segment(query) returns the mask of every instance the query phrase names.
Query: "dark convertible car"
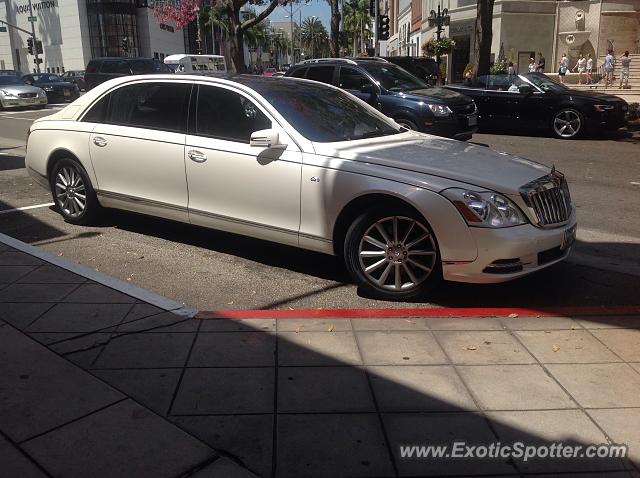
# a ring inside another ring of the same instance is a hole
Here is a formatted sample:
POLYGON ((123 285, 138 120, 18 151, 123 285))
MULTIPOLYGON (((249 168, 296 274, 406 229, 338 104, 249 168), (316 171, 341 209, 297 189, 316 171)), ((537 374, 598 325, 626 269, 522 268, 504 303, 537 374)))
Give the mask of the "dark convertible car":
POLYGON ((540 73, 529 73, 520 75, 493 75, 479 76, 465 83, 446 86, 451 90, 459 92, 473 98, 479 111, 479 127, 485 128, 513 129, 514 127, 525 130, 544 129, 550 131, 554 136, 564 139, 578 138, 587 130, 598 132, 605 130, 615 130, 625 125, 625 118, 628 106, 624 100, 615 96, 589 91, 571 89, 554 81, 540 73))
POLYGON ((35 74, 29 74, 22 77, 22 80, 27 84, 41 88, 46 92, 47 98, 49 103, 71 102, 78 98, 80 95, 78 87, 74 84, 65 81, 59 76, 55 74, 43 73, 39 73, 35 74))

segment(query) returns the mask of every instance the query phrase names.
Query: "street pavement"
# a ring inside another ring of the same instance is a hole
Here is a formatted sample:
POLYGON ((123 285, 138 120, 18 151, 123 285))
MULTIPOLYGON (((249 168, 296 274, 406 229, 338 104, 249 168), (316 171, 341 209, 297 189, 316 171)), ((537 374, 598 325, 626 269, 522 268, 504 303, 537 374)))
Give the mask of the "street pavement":
MULTIPOLYGON (((408 304, 375 301, 360 294, 338 259, 289 247, 157 219, 114 211, 106 215, 102 223, 94 227, 79 227, 65 223, 51 207, 51 196, 31 181, 24 168, 24 139, 31 121, 51 111, 26 111, 0 112, 0 164, 0 231, 48 251, 202 310, 292 308, 337 308, 404 307, 408 304)), ((640 162, 638 158, 640 131, 623 131, 587 140, 565 141, 539 136, 476 134, 473 140, 499 150, 521 155, 556 167, 567 174, 579 216, 578 240, 568 261, 532 276, 504 285, 484 285, 444 284, 423 302, 409 305, 423 307, 446 306, 538 306, 624 304, 637 304, 637 281, 640 274, 640 223, 637 212, 640 208, 640 162)))
POLYGON ((277 310, 260 319, 229 319, 191 309, 2 235, 0 239, 0 477, 40 477, 243 477, 548 476, 640 478, 640 307, 555 316, 540 313, 447 317, 435 313, 394 318, 278 318, 277 310), (487 458, 402 458, 400 446, 455 445, 470 447, 510 446, 517 443, 536 448, 558 442, 586 450, 590 445, 627 444, 628 458, 487 458))

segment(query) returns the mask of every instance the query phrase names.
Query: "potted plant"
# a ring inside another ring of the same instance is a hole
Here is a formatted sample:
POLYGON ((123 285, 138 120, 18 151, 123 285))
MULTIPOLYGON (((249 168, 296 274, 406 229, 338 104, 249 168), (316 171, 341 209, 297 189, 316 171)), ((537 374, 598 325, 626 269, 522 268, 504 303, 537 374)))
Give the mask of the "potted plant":
POLYGON ((443 35, 439 40, 432 38, 425 42, 422 46, 422 50, 424 55, 430 56, 434 56, 447 54, 451 52, 455 46, 455 41, 443 35))

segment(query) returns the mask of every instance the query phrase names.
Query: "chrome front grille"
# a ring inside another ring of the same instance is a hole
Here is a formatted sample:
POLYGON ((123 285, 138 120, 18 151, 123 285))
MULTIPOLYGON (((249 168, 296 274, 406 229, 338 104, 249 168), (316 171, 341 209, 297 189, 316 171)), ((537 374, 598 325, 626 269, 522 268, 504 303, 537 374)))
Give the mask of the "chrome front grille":
POLYGON ((19 95, 17 95, 21 98, 33 98, 37 97, 37 93, 19 93, 19 95))
POLYGON ((571 200, 567 183, 563 175, 554 170, 551 174, 527 184, 520 188, 520 193, 531 212, 535 216, 537 223, 540 227, 553 227, 564 224, 570 218, 572 209, 571 200))

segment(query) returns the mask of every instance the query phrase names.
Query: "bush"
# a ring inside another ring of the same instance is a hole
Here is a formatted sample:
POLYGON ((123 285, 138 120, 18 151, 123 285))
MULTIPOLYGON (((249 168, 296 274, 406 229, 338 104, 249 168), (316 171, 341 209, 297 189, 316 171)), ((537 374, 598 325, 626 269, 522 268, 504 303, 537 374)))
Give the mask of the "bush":
POLYGON ((506 60, 499 60, 497 61, 491 65, 490 70, 490 74, 494 75, 501 74, 506 74, 508 71, 508 64, 506 60))
POLYGON ((638 103, 630 103, 628 106, 627 116, 627 120, 630 121, 634 121, 640 119, 640 104, 638 103))

